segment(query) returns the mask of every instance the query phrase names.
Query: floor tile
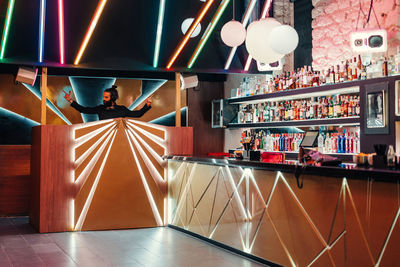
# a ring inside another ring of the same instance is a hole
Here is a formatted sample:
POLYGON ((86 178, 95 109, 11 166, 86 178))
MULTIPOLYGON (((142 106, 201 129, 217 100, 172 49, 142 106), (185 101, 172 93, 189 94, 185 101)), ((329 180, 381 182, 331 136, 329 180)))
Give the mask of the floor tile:
POLYGON ((29 267, 49 266, 54 267, 124 267, 128 266, 139 267, 197 267, 217 266, 254 267, 262 265, 237 255, 173 229, 166 227, 124 230, 72 232, 39 234, 30 226, 28 217, 21 218, 0 218, 0 266, 29 267))

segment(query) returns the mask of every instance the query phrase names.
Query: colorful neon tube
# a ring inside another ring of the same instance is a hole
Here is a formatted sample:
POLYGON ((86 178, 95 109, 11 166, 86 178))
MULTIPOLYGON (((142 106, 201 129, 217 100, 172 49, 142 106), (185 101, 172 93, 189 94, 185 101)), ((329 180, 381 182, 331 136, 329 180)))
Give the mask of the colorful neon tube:
POLYGON ((3 30, 3 33, 1 45, 0 59, 3 59, 8 36, 10 24, 13 12, 15 0, 9 0, 6 17, 3 30))
POLYGON ((160 0, 159 14, 158 19, 157 28, 156 39, 154 55, 153 62, 153 66, 155 69, 158 65, 159 55, 161 39, 162 36, 163 24, 165 9, 165 4, 166 0, 160 0))
POLYGON ((45 16, 46 4, 46 0, 41 0, 40 5, 40 12, 39 31, 39 56, 38 60, 40 63, 43 62, 43 57, 44 41, 45 23, 45 16))
POLYGON ((192 68, 198 57, 202 51, 206 43, 214 30, 216 25, 218 24, 219 20, 226 8, 230 2, 230 0, 222 0, 218 9, 215 14, 206 30, 196 48, 191 58, 190 58, 187 68, 192 68))
POLYGON ((103 10, 107 1, 108 0, 100 0, 97 7, 95 12, 93 16, 89 27, 87 31, 76 58, 74 62, 75 65, 79 64, 81 58, 83 54, 96 26, 103 10))
POLYGON ((64 41, 64 17, 63 0, 58 0, 59 22, 59 40, 60 58, 60 63, 63 64, 65 63, 64 41))
POLYGON ((180 44, 174 52, 167 66, 167 69, 170 69, 173 64, 187 43, 190 37, 209 9, 214 1, 215 0, 208 0, 208 2, 204 5, 196 19, 192 24, 189 29, 186 33, 183 39, 180 44))

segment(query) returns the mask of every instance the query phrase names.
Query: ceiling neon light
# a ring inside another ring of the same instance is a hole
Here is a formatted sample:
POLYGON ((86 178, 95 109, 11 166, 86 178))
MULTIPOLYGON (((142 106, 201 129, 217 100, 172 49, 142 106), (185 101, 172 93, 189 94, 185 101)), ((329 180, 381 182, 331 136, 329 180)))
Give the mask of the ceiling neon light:
MULTIPOLYGON (((257 1, 258 0, 252 0, 247 7, 247 8, 243 17, 242 22, 242 24, 245 28, 248 22, 249 22, 250 16, 254 8, 257 1)), ((227 70, 229 69, 237 49, 237 47, 233 47, 231 50, 225 65, 224 69, 227 70)))
MULTIPOLYGON (((268 17, 269 10, 272 4, 272 0, 267 0, 264 5, 263 10, 261 16, 261 18, 265 18, 268 17)), ((252 58, 249 54, 247 59, 244 70, 247 71, 249 70, 252 60, 252 58)))
POLYGON ((0 59, 3 59, 8 36, 11 19, 13 12, 13 11, 15 0, 9 0, 9 2, 7 10, 6 19, 4 24, 2 40, 1 45, 0 59))
POLYGON ((45 22, 45 14, 46 4, 46 0, 41 0, 40 5, 40 14, 39 33, 39 59, 38 57, 39 62, 43 62, 43 56, 44 40, 45 22))
POLYGON ((230 2, 230 0, 222 0, 218 9, 215 14, 206 30, 196 48, 188 64, 188 68, 192 68, 197 59, 209 38, 214 30, 216 25, 218 24, 219 20, 226 8, 230 2))
POLYGON ((214 0, 208 0, 208 1, 203 7, 196 19, 192 24, 189 29, 186 33, 183 39, 180 44, 175 51, 167 66, 167 69, 170 69, 173 64, 184 47, 187 43, 190 37, 198 25, 209 9, 214 0))
POLYGON ((79 64, 81 58, 92 35, 93 32, 97 24, 102 12, 107 1, 108 0, 100 0, 96 9, 95 13, 92 18, 90 25, 87 31, 83 41, 81 45, 77 56, 74 62, 75 65, 79 64))
POLYGON ((165 1, 167 0, 160 0, 160 4, 159 11, 157 27, 156 39, 154 55, 153 63, 153 67, 156 68, 158 66, 159 54, 161 39, 162 34, 163 24, 165 9, 165 1))
POLYGON ((59 20, 59 40, 60 58, 60 63, 63 64, 65 63, 64 58, 65 58, 64 49, 64 13, 63 4, 63 0, 59 0, 58 2, 59 20))

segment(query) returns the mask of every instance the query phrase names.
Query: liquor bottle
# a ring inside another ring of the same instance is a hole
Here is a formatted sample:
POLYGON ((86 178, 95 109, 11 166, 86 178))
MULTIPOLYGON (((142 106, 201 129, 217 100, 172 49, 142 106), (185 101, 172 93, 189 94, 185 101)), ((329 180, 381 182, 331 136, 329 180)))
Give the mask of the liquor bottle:
POLYGON ((346 153, 346 130, 345 128, 341 138, 340 142, 341 148, 341 152, 339 153, 346 153))
POLYGON ((320 153, 324 153, 324 138, 321 131, 319 132, 318 141, 318 150, 320 153))
POLYGON ((328 104, 328 116, 329 118, 333 118, 334 116, 333 107, 334 109, 333 104, 333 98, 331 97, 329 97, 328 104))
POLYGON ((337 142, 336 147, 336 153, 342 153, 342 142, 341 142, 342 140, 341 135, 338 133, 336 141, 337 142))
POLYGON ((325 146, 324 150, 325 152, 323 153, 331 153, 331 138, 329 133, 326 134, 325 142, 325 146))
POLYGON ((356 116, 360 116, 360 108, 359 97, 357 97, 356 102, 355 110, 355 114, 356 116))
POLYGON ((339 64, 337 65, 336 66, 335 79, 336 83, 339 83, 344 81, 343 79, 344 75, 345 74, 341 71, 340 66, 339 64))
MULTIPOLYGON (((352 81, 353 79, 353 63, 351 58, 350 61, 347 66, 347 81, 352 81)), ((347 60, 346 62, 348 62, 347 60)))
POLYGON ((327 99, 325 98, 323 98, 322 103, 323 107, 322 108, 322 118, 324 118, 328 117, 328 111, 329 107, 328 106, 327 99))
POLYGON ((349 117, 353 116, 353 98, 351 95, 349 98, 348 105, 347 116, 349 117))
POLYGON ((355 56, 353 59, 352 75, 352 80, 358 80, 358 64, 357 59, 355 56))
POLYGON ((384 60, 382 66, 382 74, 384 77, 388 76, 388 64, 387 57, 384 57, 384 60))
POLYGON ((333 134, 333 137, 331 141, 331 149, 332 153, 337 153, 337 135, 335 134, 333 134))

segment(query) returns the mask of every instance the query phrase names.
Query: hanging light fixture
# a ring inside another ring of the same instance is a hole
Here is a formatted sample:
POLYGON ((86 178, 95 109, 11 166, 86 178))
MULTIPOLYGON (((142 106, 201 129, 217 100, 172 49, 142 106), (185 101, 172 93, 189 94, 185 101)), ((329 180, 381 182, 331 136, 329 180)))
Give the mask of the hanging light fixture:
POLYGON ((222 40, 227 46, 234 47, 240 46, 245 41, 246 37, 246 30, 243 25, 243 24, 238 21, 235 20, 235 0, 233 0, 233 19, 225 24, 222 28, 221 31, 221 38, 222 40))
POLYGON ((294 28, 289 25, 283 25, 275 27, 271 30, 270 35, 270 46, 274 52, 282 54, 288 54, 292 52, 297 46, 299 41, 299 37, 298 34, 294 28))
POLYGON ((272 63, 277 61, 281 59, 284 55, 283 53, 279 53, 273 50, 270 45, 271 39, 271 33, 274 28, 281 26, 281 23, 275 19, 271 18, 267 18, 252 22, 249 26, 247 30, 246 44, 246 48, 249 54, 255 59, 263 63, 272 63))

